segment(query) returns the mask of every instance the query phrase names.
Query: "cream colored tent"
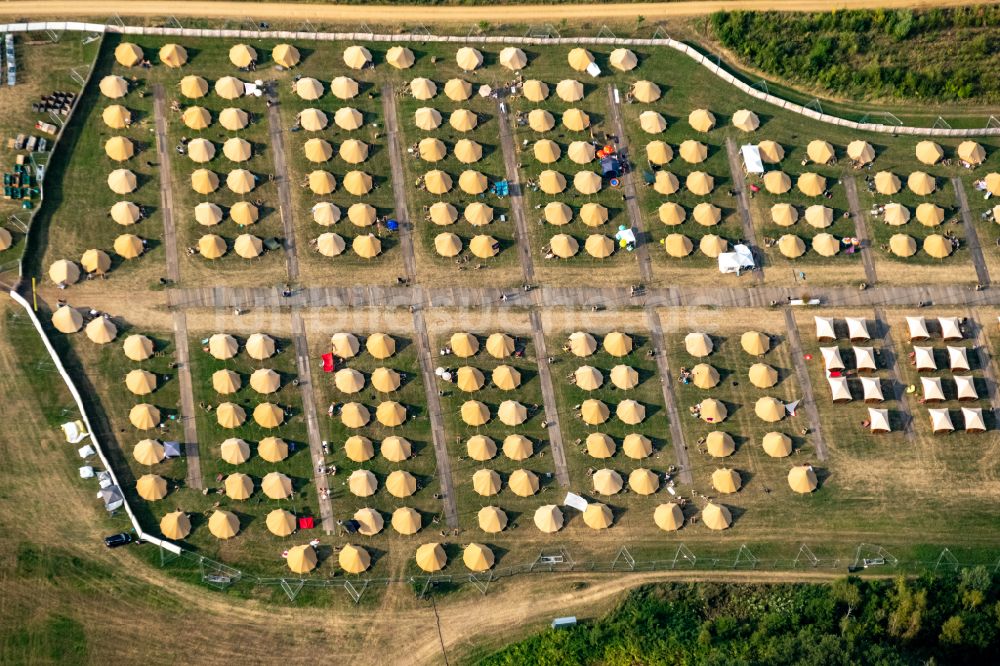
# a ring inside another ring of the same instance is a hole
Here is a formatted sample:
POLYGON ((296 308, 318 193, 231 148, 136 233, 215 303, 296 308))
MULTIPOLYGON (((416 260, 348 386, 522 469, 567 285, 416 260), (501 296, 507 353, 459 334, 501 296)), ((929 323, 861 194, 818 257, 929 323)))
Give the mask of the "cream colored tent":
POLYGON ((953 432, 955 429, 949 411, 945 408, 939 409, 928 409, 928 414, 930 418, 932 432, 935 434, 946 432, 953 432))
POLYGON ((926 140, 919 142, 916 146, 916 157, 922 163, 928 165, 933 165, 942 159, 944 153, 940 145, 932 141, 926 140))
POLYGON ((839 347, 834 346, 830 347, 820 347, 820 351, 824 362, 824 366, 827 371, 838 369, 843 370, 845 367, 841 356, 839 347))
POLYGON ((849 402, 853 400, 846 377, 841 376, 837 377, 826 377, 831 391, 831 398, 832 402, 837 403, 849 402))
POLYGON ((586 49, 577 47, 572 49, 568 54, 567 60, 571 68, 579 72, 583 72, 587 70, 590 65, 594 63, 594 56, 586 49))
POLYGON ((889 203, 885 205, 884 214, 884 221, 887 225, 894 226, 901 226, 907 224, 910 218, 910 212, 908 208, 897 203, 889 203))
POLYGON ((700 196, 705 196, 711 193, 714 188, 714 180, 712 176, 704 172, 696 171, 687 175, 685 183, 688 190, 693 194, 700 196))
POLYGON ((924 402, 941 402, 946 399, 943 390, 942 382, 940 377, 920 377, 921 386, 924 402))
POLYGON ((334 123, 340 128, 344 130, 351 131, 359 129, 363 123, 363 115, 357 109, 350 107, 342 107, 335 112, 334 117, 334 123))
POLYGON ((904 234, 894 234, 890 239, 889 246, 891 252, 897 256, 904 257, 909 257, 915 254, 917 249, 915 239, 908 235, 904 234))
POLYGON ((849 143, 847 147, 847 154, 850 159, 856 163, 861 165, 865 165, 874 161, 876 155, 873 147, 868 142, 860 140, 854 140, 849 143))
POLYGON ((834 327, 834 319, 831 317, 826 317, 814 316, 814 322, 816 329, 816 338, 820 341, 831 341, 837 339, 837 336, 834 327))
POLYGON ((215 358, 219 360, 225 360, 234 357, 238 350, 238 344, 235 338, 230 335, 221 333, 212 335, 209 339, 208 349, 210 354, 215 358))
POLYGON ((524 422, 527 418, 527 409, 520 403, 513 400, 506 400, 501 403, 498 408, 497 415, 501 422, 509 426, 517 426, 524 422))
POLYGON ((501 480, 499 474, 493 470, 487 469, 480 469, 474 473, 472 479, 474 491, 481 496, 492 496, 498 494, 501 488, 501 480))
POLYGON ((711 477, 712 485, 715 490, 724 494, 729 494, 737 492, 742 487, 742 481, 739 473, 734 470, 722 468, 714 471, 711 477))
POLYGON ((610 378, 615 387, 624 390, 630 390, 634 388, 638 385, 639 378, 638 373, 633 367, 621 364, 613 367, 610 372, 610 378))
MULTIPOLYGON (((299 123, 304 130, 312 132, 320 131, 326 128, 328 123, 327 115, 323 111, 313 108, 309 108, 300 112, 297 117, 299 123)), ((354 109, 347 109, 347 116, 350 117, 350 112, 354 109)))
POLYGON ((908 177, 907 182, 907 186, 910 191, 920 196, 925 196, 931 194, 936 188, 936 183, 935 178, 924 172, 918 171, 911 173, 908 177))
POLYGON ((661 222, 668 226, 676 226, 682 224, 686 218, 686 212, 683 207, 673 202, 664 202, 658 209, 658 216, 661 222))
POLYGON ((767 396, 758 399, 755 405, 755 414, 762 420, 770 423, 777 422, 783 419, 786 413, 785 407, 780 401, 775 398, 767 396))
POLYGON ((412 535, 417 533, 422 527, 422 519, 419 513, 415 509, 408 507, 399 507, 393 513, 391 519, 391 525, 396 532, 403 535, 412 535))
POLYGON ((547 139, 542 139, 535 142, 533 146, 533 152, 535 159, 544 164, 550 164, 555 162, 560 158, 561 151, 557 143, 547 139))
POLYGON ((337 76, 331 82, 330 89, 332 94, 337 98, 341 100, 347 100, 356 97, 359 91, 358 83, 352 78, 344 76, 337 76))
POLYGON ((224 484, 227 497, 234 500, 241 501, 247 500, 253 494, 254 486, 252 479, 245 474, 239 473, 234 473, 226 477, 224 484))
POLYGON ((726 506, 710 503, 705 506, 701 513, 701 519, 703 524, 711 530, 723 530, 729 528, 732 522, 732 514, 726 506))
POLYGON ((266 368, 261 368, 252 373, 250 379, 250 385, 257 393, 264 394, 268 394, 276 392, 280 387, 280 375, 272 369, 266 368))
POLYGON ((817 173, 807 172, 800 175, 797 181, 797 186, 800 191, 807 196, 814 197, 821 196, 826 189, 826 179, 817 173))
POLYGON ((447 556, 442 546, 438 543, 428 543, 420 546, 416 551, 415 560, 419 568, 425 572, 432 573, 442 570, 447 565, 447 556))
POLYGON ((913 348, 915 366, 918 372, 933 371, 937 369, 937 364, 934 355, 934 347, 914 345, 913 348))
POLYGON ((230 62, 235 66, 239 68, 247 68, 258 59, 258 54, 254 48, 245 44, 236 44, 230 48, 229 55, 230 62))
POLYGON ((608 435, 601 433, 591 433, 586 438, 585 443, 587 454, 593 458, 604 459, 612 457, 616 449, 614 442, 608 435))
POLYGON ((743 350, 748 354, 752 356, 761 356, 767 353, 770 349, 770 340, 768 336, 757 331, 748 331, 743 333, 740 340, 743 350))
POLYGON ((104 146, 105 152, 108 157, 114 161, 121 162, 128 160, 135 154, 135 150, 134 145, 130 139, 122 136, 114 136, 107 141, 104 146))
POLYGON ((952 371, 959 370, 970 370, 970 368, 967 351, 965 347, 948 346, 947 348, 949 359, 949 366, 952 371))
POLYGON ((194 163, 205 163, 210 161, 214 158, 216 151, 215 145, 211 142, 202 138, 196 138, 189 141, 187 147, 187 155, 194 163))
POLYGON ((111 260, 109 255, 102 250, 96 249, 90 249, 85 251, 81 258, 80 264, 86 273, 104 274, 111 268, 111 260))
POLYGON ((986 428, 982 408, 967 408, 963 407, 961 411, 966 432, 985 432, 986 428))
MULTIPOLYGON (((772 171, 765 174, 763 178, 765 189, 772 194, 783 194, 787 192, 791 189, 791 180, 788 175, 780 171, 772 171)), ((783 205, 789 206, 787 203, 783 205)))
POLYGON ((395 497, 400 498, 408 497, 416 492, 417 486, 416 480, 414 476, 408 472, 403 470, 395 470, 386 477, 385 484, 386 490, 395 497))
POLYGON ((563 112, 561 119, 562 125, 571 131, 578 132, 583 131, 589 127, 591 122, 589 115, 583 110, 576 108, 572 108, 563 112))
POLYGON ((407 47, 398 45, 390 48, 386 53, 385 59, 387 63, 397 69, 407 69, 413 66, 415 62, 415 57, 413 51, 407 47))
POLYGON ((683 513, 679 505, 673 502, 669 502, 658 505, 654 512, 654 522, 661 530, 668 531, 676 531, 682 527, 684 522, 684 518, 683 513))
POLYGON ((563 79, 556 86, 556 95, 563 101, 569 103, 576 102, 582 99, 584 95, 584 87, 579 81, 572 79, 563 79))
POLYGON ((707 158, 708 150, 706 145, 698 141, 689 139, 681 143, 679 147, 679 153, 682 159, 689 163, 698 163, 702 162, 707 158))
POLYGON ((372 189, 373 183, 372 177, 367 173, 356 170, 352 170, 345 174, 343 180, 343 188, 350 194, 356 196, 362 196, 369 193, 372 189))
POLYGON ((328 161, 333 156, 333 148, 327 141, 317 138, 313 138, 306 141, 304 145, 304 154, 307 160, 314 163, 320 163, 328 161))
POLYGON ((131 124, 132 118, 131 112, 123 106, 117 105, 111 105, 105 108, 102 114, 102 119, 107 126, 112 129, 123 129, 127 127, 131 124))
POLYGON ((814 204, 806 208, 804 217, 807 223, 811 226, 817 228, 827 228, 833 223, 833 210, 820 204, 814 204))
POLYGON ((866 318, 846 317, 845 320, 848 327, 848 336, 851 341, 858 341, 869 340, 870 336, 867 325, 866 318))
POLYGON ((201 168, 194 171, 191 176, 191 185, 193 190, 199 194, 206 195, 213 193, 219 188, 219 178, 213 171, 201 168))
POLYGON ((296 66, 300 61, 301 56, 298 50, 293 46, 289 44, 278 44, 272 50, 272 58, 276 64, 286 68, 290 68, 296 66))
POLYGON ((483 63, 483 58, 482 54, 479 50, 472 47, 462 47, 456 53, 456 62, 459 68, 466 72, 470 72, 479 68, 483 63))
POLYGON ((449 338, 449 344, 454 354, 459 357, 467 358, 472 356, 479 352, 479 342, 476 337, 466 332, 456 332, 449 338))
POLYGON ((714 349, 714 345, 711 339, 707 334, 700 332, 693 332, 686 335, 684 340, 685 348, 688 354, 700 358, 710 355, 714 349))
POLYGON ((703 389, 709 389, 714 387, 719 383, 720 377, 718 372, 713 366, 703 363, 699 363, 690 370, 692 377, 692 383, 697 387, 703 389))
POLYGON ((182 114, 182 121, 188 128, 197 131, 205 129, 211 124, 211 116, 206 108, 195 106, 186 108, 182 114))
POLYGON ((89 322, 84 329, 87 337, 93 342, 97 344, 106 344, 112 342, 115 338, 117 334, 117 329, 111 321, 102 317, 97 317, 89 322))
POLYGON ((812 140, 807 146, 807 154, 810 160, 821 165, 829 163, 835 160, 835 152, 833 146, 828 142, 821 140, 812 140))
POLYGON ((492 382, 498 389, 506 391, 514 390, 520 386, 521 380, 520 372, 516 369, 508 365, 501 365, 493 369, 492 376, 492 382))
POLYGON ((488 408, 483 403, 473 400, 465 402, 460 409, 463 422, 467 425, 475 427, 484 425, 490 420, 490 414, 488 408))
POLYGON ((485 379, 483 373, 476 368, 469 366, 461 366, 456 373, 456 384, 461 391, 468 392, 474 392, 482 389, 485 383, 485 379))
POLYGON ((126 387, 132 393, 136 395, 147 395, 156 390, 157 384, 157 380, 156 375, 141 369, 135 369, 127 373, 125 380, 126 387))
MULTIPOLYGON (((259 209, 254 205, 246 201, 239 201, 234 204, 229 211, 230 217, 239 227, 249 226, 256 223, 259 218, 259 209)), ((239 247, 237 244, 237 252, 239 252, 239 247)))
POLYGON ((532 79, 525 81, 522 87, 522 92, 527 100, 536 103, 544 101, 549 96, 549 88, 547 84, 541 81, 532 79))
POLYGON ((611 52, 609 58, 609 64, 616 69, 623 71, 630 71, 638 65, 638 60, 636 56, 631 50, 623 48, 618 48, 611 52))
POLYGON ((758 150, 764 163, 773 164, 780 163, 784 158, 784 150, 782 146, 776 142, 771 140, 765 140, 758 143, 758 150))
POLYGON ((260 333, 254 333, 249 336, 246 343, 246 350, 249 356, 257 360, 264 360, 273 356, 276 350, 275 340, 266 334, 260 333))
POLYGON ((459 161, 465 164, 471 164, 477 162, 482 158, 483 149, 480 143, 470 139, 461 139, 454 145, 454 155, 459 161))
POLYGON ((601 503, 589 502, 583 513, 583 521, 589 527, 597 530, 610 528, 613 522, 613 515, 611 509, 606 505, 601 503))
POLYGON ((478 124, 478 118, 477 114, 467 109, 457 109, 449 115, 449 123, 454 130, 461 132, 468 132, 476 128, 478 124))
POLYGON ((501 66, 513 71, 519 71, 523 69, 527 66, 528 62, 527 56, 522 49, 515 47, 505 47, 500 51, 498 60, 501 66))
POLYGON ((944 221, 945 213, 944 209, 931 202, 925 202, 918 205, 916 211, 916 218, 922 225, 930 227, 938 226, 944 221))
POLYGON ((281 439, 276 437, 266 437, 259 442, 258 447, 258 453, 262 459, 268 462, 275 463, 279 462, 287 458, 289 451, 288 444, 281 439))
POLYGON ((397 427, 406 421, 407 415, 406 407, 395 401, 383 401, 378 406, 376 410, 376 418, 382 426, 391 427, 397 427))
POLYGON ((652 455, 652 445, 650 440, 646 437, 637 433, 630 433, 623 438, 622 449, 626 456, 633 459, 642 459, 652 455))
POLYGON ((142 49, 134 43, 126 42, 122 42, 114 49, 114 55, 117 63, 125 67, 133 67, 143 62, 144 56, 142 49))
POLYGON ((923 251, 933 258, 940 259, 947 257, 953 252, 953 244, 951 240, 939 234, 931 234, 924 239, 923 244, 923 251))
POLYGON ((261 482, 261 489, 268 498, 273 499, 284 499, 290 497, 293 491, 292 486, 291 479, 284 474, 277 472, 270 472, 264 476, 261 482))
POLYGON ((371 558, 369 553, 364 548, 350 544, 343 546, 338 556, 338 563, 341 569, 348 574, 359 574, 368 569, 371 563, 371 558))
POLYGON ((656 473, 648 469, 643 468, 639 468, 634 470, 630 473, 628 483, 631 490, 639 495, 646 496, 654 494, 659 489, 659 478, 656 473))
POLYGON ((161 519, 159 525, 161 532, 165 538, 173 540, 181 540, 185 538, 190 534, 191 528, 190 520, 186 514, 180 511, 175 511, 166 514, 161 519))
POLYGON ((487 188, 489 184, 485 175, 480 172, 473 170, 465 170, 460 174, 458 182, 460 188, 464 193, 472 195, 482 194, 487 188))
POLYGON ((372 443, 368 438, 357 435, 348 437, 345 441, 344 446, 345 455, 351 460, 355 462, 364 462, 371 459, 374 455, 374 449, 372 443))
MULTIPOLYGON (((52 324, 59 332, 68 334, 77 332, 83 327, 83 318, 79 311, 67 305, 59 306, 51 319, 52 324)), ((145 360, 148 356, 143 357, 145 358, 133 359, 134 360, 145 360)))
POLYGON ((817 485, 817 479, 814 471, 812 467, 807 465, 793 467, 789 472, 788 477, 788 483, 791 489, 796 493, 805 494, 809 493, 816 489, 817 485))
POLYGON ((863 393, 863 398, 864 402, 884 402, 884 397, 881 386, 881 381, 876 377, 860 377, 863 393))
POLYGON ((121 234, 114 240, 113 247, 115 253, 125 259, 133 259, 138 257, 144 252, 145 248, 144 242, 137 236, 133 234, 121 234))
POLYGON ((701 202, 695 206, 692 215, 695 221, 702 226, 713 226, 718 224, 721 220, 721 210, 713 204, 706 202, 701 202))
POLYGON ((467 451, 470 457, 474 460, 482 462, 494 458, 497 452, 497 448, 495 443, 491 438, 484 435, 474 435, 467 440, 466 445, 467 451))
POLYGON ((551 113, 543 109, 534 109, 528 113, 528 123, 530 128, 537 132, 546 132, 552 130, 555 124, 555 121, 551 113))
POLYGON ((116 75, 107 75, 100 81, 99 88, 102 94, 107 97, 113 99, 124 97, 128 92, 128 85, 124 78, 116 75))
POLYGON ((549 203, 545 206, 543 215, 547 223, 557 226, 567 225, 572 220, 572 210, 564 203, 558 201, 554 201, 549 203))
POLYGON ((238 534, 240 527, 239 520, 235 514, 231 512, 223 510, 215 510, 209 519, 208 524, 209 530, 212 535, 219 539, 224 540, 232 538, 238 534))
POLYGON ((422 107, 416 111, 414 116, 416 128, 426 131, 430 131, 438 128, 442 121, 441 114, 435 109, 427 107, 422 107))
POLYGON ((982 145, 974 141, 966 140, 959 144, 956 151, 957 157, 964 162, 973 165, 977 165, 981 164, 985 161, 986 153, 982 145))
MULTIPOLYGON (((663 141, 655 140, 646 144, 646 156, 648 161, 653 164, 662 166, 670 162, 673 158, 673 149, 663 141)), ((570 151, 570 157, 579 163, 586 163, 593 159, 593 155, 588 159, 584 161, 579 161, 574 158, 572 152, 573 147, 571 144, 570 151)), ((585 146, 591 145, 580 142, 574 142, 574 144, 581 144, 585 146)))
POLYGON ((596 470, 592 477, 594 492, 598 494, 608 496, 616 494, 622 490, 624 483, 619 473, 607 468, 596 470))
POLYGON ((728 433, 721 431, 713 431, 706 435, 705 440, 706 450, 710 456, 717 458, 727 457, 731 455, 735 452, 735 443, 732 437, 728 433))
POLYGON ((655 111, 649 110, 641 113, 639 117, 640 128, 647 133, 654 134, 662 133, 666 128, 667 124, 662 115, 655 111))
POLYGON ((537 181, 539 187, 544 193, 552 195, 559 194, 565 190, 566 184, 565 177, 559 172, 551 170, 545 170, 539 174, 537 181))
POLYGON ((118 169, 111 172, 108 177, 107 182, 111 191, 117 194, 128 194, 135 190, 137 186, 137 182, 135 174, 129 170, 125 169, 118 169))
POLYGON ((777 432, 769 432, 763 437, 762 444, 762 448, 768 456, 777 458, 790 456, 792 449, 792 441, 787 435, 777 432))
POLYGON ((881 171, 875 174, 874 182, 876 191, 880 194, 885 195, 891 195, 895 194, 900 190, 901 184, 899 178, 893 173, 886 171, 881 171))
POLYGON ((213 373, 212 378, 212 385, 214 390, 218 393, 224 395, 232 394, 238 391, 241 387, 242 381, 239 375, 231 370, 221 369, 213 373))
POLYGON ((354 513, 353 518, 358 524, 358 533, 364 536, 373 536, 381 532, 384 527, 384 518, 377 510, 365 507, 360 509, 354 513))
POLYGON ((344 405, 341 409, 341 421, 346 427, 354 429, 363 427, 369 423, 370 419, 370 413, 364 405, 356 402, 351 402, 344 405))
POLYGON ((578 368, 574 373, 575 383, 578 388, 588 391, 595 390, 603 384, 603 377, 600 371, 593 367, 585 365, 578 368))
POLYGON ((369 65, 372 61, 372 56, 370 52, 365 46, 353 45, 346 48, 343 54, 343 62, 351 69, 360 70, 369 65))
POLYGON ((334 176, 328 172, 321 170, 315 170, 308 174, 308 184, 310 189, 314 194, 323 195, 332 193, 336 188, 336 180, 334 176))
POLYGON ((593 336, 587 332, 577 331, 569 335, 568 342, 571 352, 578 357, 586 357, 591 355, 596 351, 597 343, 593 336))
POLYGON ((963 319, 958 317, 938 317, 938 322, 942 335, 942 339, 947 340, 960 340, 964 338, 964 334, 962 329, 963 319))
POLYGON ((429 211, 429 216, 431 221, 436 224, 442 226, 453 224, 457 221, 458 213, 455 207, 451 204, 443 201, 439 201, 431 205, 429 211))
POLYGON ((233 100, 242 97, 245 92, 245 84, 240 80, 231 76, 226 76, 217 80, 214 87, 216 95, 227 100, 233 100))
POLYGON ((564 523, 564 517, 562 512, 557 506, 549 504, 539 507, 534 514, 534 523, 539 530, 544 533, 554 533, 559 531, 562 527, 564 523))
POLYGON ((750 382, 757 388, 769 388, 775 385, 778 380, 778 372, 772 367, 763 363, 756 363, 750 367, 748 374, 750 382))
POLYGON ((257 405, 254 410, 253 415, 254 421, 260 426, 264 428, 274 428, 280 426, 284 420, 284 413, 282 409, 273 403, 266 402, 257 405))
POLYGON ((688 115, 688 123, 696 132, 707 132, 715 127, 716 119, 714 115, 707 109, 695 109, 688 115))
POLYGON ((152 439, 143 439, 137 443, 133 449, 133 457, 139 464, 144 465, 151 466, 164 460, 165 456, 165 449, 161 443, 152 439))
POLYGON ((579 249, 579 245, 575 238, 566 234, 557 234, 550 239, 549 246, 553 254, 557 257, 565 259, 576 255, 579 249))
POLYGON ((249 123, 249 115, 244 110, 236 108, 224 108, 219 115, 219 122, 224 128, 230 131, 237 131, 245 128, 249 123))
POLYGON ((80 279, 80 270, 76 263, 64 259, 60 259, 52 263, 49 269, 48 275, 51 281, 56 284, 64 284, 69 285, 74 284, 80 279))
POLYGON ((640 403, 634 400, 628 399, 620 402, 616 408, 616 415, 619 420, 629 425, 635 425, 641 422, 645 419, 645 407, 640 403))
POLYGON ((864 347, 854 346, 853 351, 855 358, 855 367, 860 371, 874 371, 878 369, 875 360, 874 350, 873 347, 864 347))
POLYGON ((241 464, 247 461, 250 457, 250 450, 248 445, 244 440, 237 438, 229 438, 224 441, 220 447, 220 456, 225 462, 235 465, 241 464))
POLYGON ((514 494, 523 497, 527 497, 532 496, 538 492, 539 488, 539 483, 537 475, 529 470, 519 469, 511 473, 508 479, 508 486, 514 494))
POLYGON ((753 112, 745 109, 737 111, 733 116, 732 121, 733 125, 744 132, 751 132, 756 130, 760 124, 759 117, 753 112))
POLYGON ((872 433, 881 432, 890 432, 891 430, 889 422, 888 409, 882 409, 868 408, 869 422, 869 428, 872 433))
POLYGON ((693 251, 693 244, 687 236, 680 234, 670 234, 664 238, 663 244, 668 255, 675 258, 679 258, 687 256, 693 251))
POLYGON ((415 99, 425 101, 433 98, 437 93, 437 85, 432 81, 426 78, 420 77, 412 79, 409 86, 410 93, 415 99))
POLYGON ((830 234, 826 233, 822 233, 813 237, 812 244, 813 250, 822 256, 827 257, 836 255, 840 249, 840 241, 830 234))
POLYGON ((667 196, 676 193, 679 188, 679 182, 676 176, 670 172, 661 170, 657 171, 653 183, 653 189, 658 193, 667 196))
POLYGON ((610 414, 608 407, 602 401, 595 399, 588 399, 581 402, 580 415, 583 421, 588 425, 598 425, 604 423, 609 418, 610 414))
POLYGON ((1000 196, 1000 173, 993 172, 986 175, 983 179, 985 183, 987 191, 993 196, 1000 196))
POLYGON ((368 497, 372 495, 376 492, 378 484, 374 474, 368 470, 358 469, 351 473, 348 479, 348 486, 351 493, 358 497, 368 497))
POLYGON ((798 236, 787 234, 780 237, 778 241, 778 248, 782 255, 788 258, 796 258, 801 256, 805 253, 806 249, 805 243, 798 236))
POLYGON ((286 562, 287 566, 293 573, 300 574, 304 574, 309 572, 316 568, 318 561, 316 551, 312 545, 306 544, 292 547, 287 551, 286 562))
POLYGON ((447 152, 444 143, 438 139, 433 137, 428 137, 421 140, 418 145, 418 154, 422 160, 433 162, 439 161, 445 157, 447 152))

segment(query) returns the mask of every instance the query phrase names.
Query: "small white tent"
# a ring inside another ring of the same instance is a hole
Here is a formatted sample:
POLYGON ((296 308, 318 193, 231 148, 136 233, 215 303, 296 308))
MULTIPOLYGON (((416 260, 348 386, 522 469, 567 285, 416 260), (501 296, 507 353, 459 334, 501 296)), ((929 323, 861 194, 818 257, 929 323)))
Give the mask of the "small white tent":
POLYGON ((720 253, 718 257, 718 265, 721 273, 735 273, 739 275, 741 271, 754 268, 755 264, 752 252, 746 245, 735 245, 732 252, 720 253))
POLYGON ((928 412, 931 422, 931 428, 934 433, 951 432, 955 430, 948 409, 929 409, 928 412))
POLYGON ((939 377, 921 377, 921 381, 923 396, 925 402, 943 402, 945 398, 943 391, 941 380, 939 377))
POLYGON ((865 318, 857 318, 847 317, 846 320, 850 340, 855 341, 865 341, 870 339, 870 335, 868 331, 867 322, 865 318))
POLYGON ((853 351, 855 358, 855 366, 858 371, 873 371, 877 370, 877 366, 874 355, 874 351, 872 347, 860 347, 854 346, 853 351))
POLYGON ((845 366, 841 357, 839 347, 821 347, 820 350, 824 360, 825 368, 828 370, 841 370, 845 368, 845 366))
POLYGON ((948 346, 947 348, 949 359, 949 363, 951 371, 960 370, 970 370, 969 360, 967 354, 967 349, 963 347, 958 347, 948 346))
POLYGON ((985 432, 986 429, 981 408, 963 408, 961 410, 963 418, 966 432, 985 432))
POLYGON ((956 384, 957 398, 959 401, 974 400, 978 400, 979 398, 974 382, 974 378, 971 376, 955 376, 954 379, 956 384))
POLYGON ((816 327, 816 334, 817 340, 824 341, 828 341, 835 340, 837 337, 834 330, 834 322, 833 318, 815 316, 814 319, 816 327))
POLYGON ((763 175, 764 169, 761 155, 758 146, 749 144, 741 146, 741 153, 746 173, 750 174, 763 175))
POLYGON ((934 356, 932 347, 914 346, 915 361, 915 365, 918 372, 929 371, 937 370, 937 365, 934 356))
POLYGON ((828 383, 830 387, 832 395, 832 401, 836 403, 845 402, 850 402, 852 398, 846 377, 828 377, 828 383))
POLYGON ((887 433, 891 431, 888 415, 888 410, 884 409, 868 408, 869 419, 869 428, 872 433, 883 432, 887 433))
POLYGON ((881 386, 881 381, 876 377, 861 377, 860 379, 863 389, 865 402, 883 402, 884 398, 881 386))
POLYGON ((939 317, 938 319, 942 332, 942 338, 945 340, 960 340, 964 337, 960 328, 961 320, 957 317, 939 317))
POLYGON ((907 316, 906 320, 909 331, 909 340, 922 340, 929 339, 930 335, 926 325, 925 317, 913 317, 907 316))

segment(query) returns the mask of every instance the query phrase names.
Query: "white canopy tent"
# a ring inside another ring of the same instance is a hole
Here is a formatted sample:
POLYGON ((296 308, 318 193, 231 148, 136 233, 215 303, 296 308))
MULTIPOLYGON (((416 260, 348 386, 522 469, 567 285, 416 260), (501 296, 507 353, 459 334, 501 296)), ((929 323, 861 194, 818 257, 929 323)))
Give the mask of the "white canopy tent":
POLYGON ((966 432, 985 432, 986 428, 981 408, 963 408, 961 410, 966 432))
POLYGON ((747 174, 763 175, 764 171, 763 163, 760 151, 757 145, 748 144, 741 146, 741 153, 745 169, 747 174))
POLYGON ((918 372, 925 371, 932 371, 937 369, 937 365, 934 356, 932 347, 920 346, 914 346, 915 362, 916 368, 918 372))
POLYGON ((881 381, 876 377, 871 378, 867 377, 861 377, 860 380, 864 394, 863 400, 866 402, 883 402, 884 398, 881 386, 881 381))
POLYGON ((960 327, 962 321, 957 317, 939 317, 938 319, 942 332, 942 338, 945 340, 960 340, 964 337, 960 327))
POLYGON ((888 410, 884 409, 868 408, 869 420, 869 428, 872 433, 881 432, 891 432, 888 415, 888 410))
POLYGON ((851 341, 865 341, 870 339, 870 336, 867 325, 867 320, 864 318, 859 318, 847 317, 846 321, 848 328, 849 337, 851 341))
POLYGON ((978 400, 979 398, 975 385, 973 376, 955 376, 954 380, 956 384, 957 399, 961 401, 970 400, 978 400))
POLYGON ((846 377, 829 377, 827 378, 832 394, 832 401, 836 403, 852 401, 852 397, 846 377))
POLYGON ((816 327, 816 334, 817 340, 823 341, 830 340, 835 340, 837 337, 834 330, 834 319, 831 317, 825 317, 815 316, 814 319, 816 327))
POLYGON ((930 338, 930 335, 926 325, 925 317, 914 317, 906 316, 906 320, 909 331, 909 340, 925 340, 930 338))
POLYGON ((755 264, 752 252, 746 245, 735 245, 732 252, 720 253, 718 257, 718 264, 720 272, 724 274, 729 273, 736 273, 738 276, 742 270, 755 268, 755 264))
POLYGON ((841 370, 845 368, 840 352, 839 347, 821 347, 820 350, 823 357, 826 370, 841 370))
POLYGON ((928 413, 931 421, 931 425, 933 433, 952 432, 955 430, 948 409, 929 409, 928 413))
POLYGON ((962 347, 947 346, 947 348, 949 359, 949 366, 952 371, 959 370, 970 370, 970 367, 966 348, 962 347))
POLYGON ((875 359, 873 347, 862 347, 854 346, 853 351, 855 358, 855 366, 858 371, 873 371, 877 370, 877 365, 875 359))
POLYGON ((923 396, 925 402, 941 402, 945 401, 941 379, 938 377, 921 377, 921 381, 923 396))

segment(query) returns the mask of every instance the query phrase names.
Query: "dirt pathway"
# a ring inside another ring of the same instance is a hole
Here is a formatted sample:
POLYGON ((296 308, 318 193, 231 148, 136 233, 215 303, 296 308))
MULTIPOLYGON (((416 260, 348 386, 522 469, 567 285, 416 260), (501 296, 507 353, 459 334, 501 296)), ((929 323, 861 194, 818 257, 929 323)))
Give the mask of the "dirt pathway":
MULTIPOLYGON (((125 3, 106 0, 42 0, 27 7, 21 3, 0 3, 0 15, 22 17, 29 14, 33 17, 63 17, 150 16, 159 17, 168 14, 179 17, 231 19, 251 15, 254 20, 368 23, 387 8, 367 5, 333 5, 306 3, 254 3, 226 1, 214 2, 185 0, 169 3, 141 0, 125 3)), ((715 0, 687 0, 678 2, 651 2, 566 5, 511 5, 502 13, 519 16, 533 23, 580 20, 594 22, 631 20, 640 15, 650 22, 668 18, 704 15, 719 11, 823 11, 878 8, 940 8, 981 4, 981 0, 740 0, 730 2, 715 0)), ((496 4, 484 4, 480 6, 460 6, 438 7, 393 5, 390 19, 396 23, 426 22, 439 23, 469 23, 498 20, 496 4)))
POLYGON ((870 287, 877 283, 877 275, 875 267, 871 239, 865 219, 862 212, 858 196, 856 179, 852 176, 845 176, 843 181, 850 208, 850 213, 855 225, 855 233, 861 242, 860 247, 861 256, 863 263, 867 282, 870 287))

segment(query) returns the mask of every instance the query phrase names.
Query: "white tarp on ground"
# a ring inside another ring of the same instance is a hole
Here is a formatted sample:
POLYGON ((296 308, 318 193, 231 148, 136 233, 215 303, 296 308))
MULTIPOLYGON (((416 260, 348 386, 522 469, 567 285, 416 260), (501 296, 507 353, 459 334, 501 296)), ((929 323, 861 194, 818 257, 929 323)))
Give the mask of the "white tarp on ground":
POLYGON ((585 71, 593 77, 598 77, 601 73, 601 69, 595 62, 591 62, 588 66, 585 71))
POLYGON ((746 172, 759 175, 764 174, 764 169, 762 160, 758 146, 749 144, 741 146, 741 152, 746 172))
POLYGON ((571 492, 567 492, 566 496, 563 502, 563 505, 584 512, 587 508, 588 504, 587 500, 582 497, 581 496, 571 492))
POLYGON ((742 270, 755 268, 753 255, 749 247, 745 245, 735 245, 732 252, 721 253, 718 258, 719 269, 721 273, 735 273, 739 274, 742 270))

